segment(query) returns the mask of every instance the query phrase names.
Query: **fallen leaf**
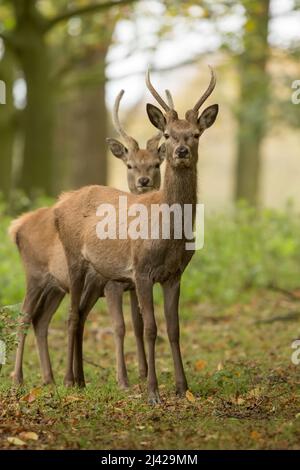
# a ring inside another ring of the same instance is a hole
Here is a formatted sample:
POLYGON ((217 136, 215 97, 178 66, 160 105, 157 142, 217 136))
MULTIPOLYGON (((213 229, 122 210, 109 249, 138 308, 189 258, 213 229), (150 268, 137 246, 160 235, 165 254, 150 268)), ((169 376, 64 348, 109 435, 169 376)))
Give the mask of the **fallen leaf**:
POLYGON ((68 396, 64 399, 64 403, 63 406, 66 406, 72 403, 79 401, 80 401, 84 398, 77 396, 70 395, 68 396))
POLYGON ((258 398, 261 396, 261 388, 259 387, 255 387, 255 388, 249 391, 248 395, 249 397, 258 398))
POLYGON ((186 394, 186 397, 188 401, 193 403, 193 401, 194 403, 196 399, 195 397, 191 391, 187 390, 185 396, 186 394))
POLYGON ((22 397, 21 397, 20 401, 25 401, 29 403, 31 403, 35 401, 38 397, 41 394, 42 390, 41 388, 34 388, 27 394, 22 397))
POLYGON ((201 360, 196 361, 195 365, 195 369, 198 371, 199 371, 205 368, 207 364, 208 363, 204 360, 199 359, 201 360))
POLYGON ((24 431, 19 434, 20 438, 25 440, 32 440, 37 441, 39 438, 38 434, 37 434, 34 432, 27 431, 29 432, 24 431))
POLYGON ((26 443, 20 439, 16 437, 8 437, 7 440, 10 444, 17 446, 22 446, 26 445, 26 443))
POLYGON ((236 401, 237 405, 241 405, 245 403, 245 400, 242 398, 240 397, 236 399, 236 401))
POLYGON ((218 362, 217 370, 219 371, 224 369, 224 367, 221 361, 219 364, 218 362))
POLYGON ((250 435, 250 437, 254 440, 259 440, 261 438, 261 434, 260 433, 256 431, 252 431, 250 435))

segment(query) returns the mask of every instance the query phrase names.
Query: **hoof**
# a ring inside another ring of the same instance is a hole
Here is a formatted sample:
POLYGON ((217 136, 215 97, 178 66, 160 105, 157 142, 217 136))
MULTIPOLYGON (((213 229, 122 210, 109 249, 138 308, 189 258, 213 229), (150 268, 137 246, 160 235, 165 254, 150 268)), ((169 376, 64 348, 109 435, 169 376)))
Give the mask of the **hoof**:
POLYGON ((53 377, 50 377, 43 380, 43 385, 45 386, 50 385, 54 385, 55 383, 55 381, 53 377))
POLYGON ((79 387, 80 388, 85 388, 86 386, 85 379, 81 377, 82 378, 76 377, 75 376, 74 381, 75 385, 79 387))
POLYGON ((188 389, 187 385, 183 385, 179 386, 176 386, 176 395, 177 395, 181 398, 185 398, 186 394, 186 392, 188 389))
POLYGON ((74 379, 66 378, 64 380, 64 386, 70 388, 68 387, 72 387, 76 384, 74 384, 74 379))
POLYGON ((145 381, 147 378, 147 370, 140 370, 139 373, 139 377, 140 381, 145 381))
POLYGON ((12 378, 13 384, 17 386, 19 386, 23 385, 24 381, 23 376, 21 376, 13 375, 12 378))
POLYGON ((129 384, 128 380, 124 380, 120 381, 119 379, 118 384, 118 386, 120 390, 125 390, 125 391, 129 389, 129 384))
POLYGON ((148 399, 148 403, 151 405, 157 405, 161 403, 161 401, 158 390, 153 392, 149 392, 148 399))

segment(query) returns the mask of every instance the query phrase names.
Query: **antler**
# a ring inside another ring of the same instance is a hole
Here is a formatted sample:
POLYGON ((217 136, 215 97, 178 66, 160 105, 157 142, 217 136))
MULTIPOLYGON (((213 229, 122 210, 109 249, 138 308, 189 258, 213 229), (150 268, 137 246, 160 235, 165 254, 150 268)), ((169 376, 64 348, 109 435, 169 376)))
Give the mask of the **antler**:
POLYGON ((172 111, 171 110, 171 109, 167 104, 161 97, 157 91, 156 91, 151 82, 150 77, 150 72, 149 67, 146 74, 146 85, 149 90, 153 96, 156 100, 166 112, 172 111))
POLYGON ((124 94, 124 90, 121 90, 117 96, 114 104, 113 111, 113 123, 115 128, 119 134, 123 137, 127 144, 129 146, 133 147, 138 148, 138 144, 136 140, 128 135, 123 128, 120 122, 118 114, 119 112, 119 108, 120 102, 124 94))
POLYGON ((168 104, 168 105, 170 108, 170 109, 174 110, 174 103, 170 90, 166 89, 165 92, 167 98, 168 104))
POLYGON ((216 76, 214 71, 212 67, 209 64, 209 68, 211 73, 211 77, 209 85, 207 89, 194 106, 193 109, 194 112, 197 113, 202 105, 207 99, 210 96, 214 89, 216 84, 216 76))
POLYGON ((148 140, 146 146, 147 150, 154 151, 156 151, 158 148, 159 143, 162 137, 163 133, 161 131, 157 133, 148 140))

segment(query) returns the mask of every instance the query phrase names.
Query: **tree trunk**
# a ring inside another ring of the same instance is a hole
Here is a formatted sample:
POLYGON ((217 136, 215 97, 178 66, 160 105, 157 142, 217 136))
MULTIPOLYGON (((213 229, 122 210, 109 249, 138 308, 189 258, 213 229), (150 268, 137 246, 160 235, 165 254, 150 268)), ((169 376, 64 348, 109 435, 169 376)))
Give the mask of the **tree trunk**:
POLYGON ((13 156, 14 134, 14 110, 12 88, 13 90, 14 70, 14 59, 10 50, 6 48, 2 59, 0 63, 0 80, 3 80, 6 86, 6 104, 0 104, 0 192, 4 198, 5 201, 9 201, 12 179, 12 166, 13 156))
POLYGON ((242 199, 246 200, 252 205, 257 205, 259 197, 259 183, 261 159, 261 147, 265 135, 267 122, 267 107, 269 99, 269 78, 266 68, 269 55, 268 34, 270 0, 255 1, 243 0, 243 4, 246 10, 246 21, 244 29, 243 47, 244 51, 239 57, 240 94, 238 116, 237 154, 236 177, 235 196, 237 200, 242 199))
MULTIPOLYGON (((81 84, 77 85, 68 101, 59 105, 62 113, 58 120, 57 137, 58 172, 62 175, 67 172, 67 187, 76 188, 91 184, 107 184, 107 146, 106 142, 107 132, 107 113, 105 99, 105 61, 107 48, 103 48, 92 49, 87 52, 79 68, 76 72, 76 77, 80 80, 80 75, 85 75, 97 65, 97 73, 90 83, 81 84), (59 156, 67 157, 67 169, 59 156)), ((56 187, 58 192, 64 188, 56 187)), ((64 178, 56 183, 64 182, 64 178)))
POLYGON ((23 39, 23 46, 20 47, 19 54, 21 64, 26 82, 27 90, 27 101, 23 116, 24 120, 23 128, 24 134, 24 143, 23 162, 20 185, 29 196, 33 196, 40 193, 52 194, 52 166, 53 136, 53 92, 50 77, 50 59, 47 46, 43 36, 37 29, 28 24, 23 39))

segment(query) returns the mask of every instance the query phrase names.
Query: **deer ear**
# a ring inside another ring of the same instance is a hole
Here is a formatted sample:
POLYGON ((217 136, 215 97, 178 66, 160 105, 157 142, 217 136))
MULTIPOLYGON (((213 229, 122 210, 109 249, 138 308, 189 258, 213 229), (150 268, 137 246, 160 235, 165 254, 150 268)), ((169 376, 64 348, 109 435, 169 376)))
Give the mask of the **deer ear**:
POLYGON ((116 140, 111 138, 107 138, 106 141, 108 144, 113 155, 117 157, 122 159, 126 158, 128 151, 126 147, 120 142, 116 140))
POLYGON ((219 107, 217 103, 206 108, 198 119, 198 124, 199 130, 203 131, 208 128, 212 126, 212 125, 215 121, 218 113, 219 107))
POLYGON ((158 150, 158 153, 161 164, 165 159, 166 157, 166 147, 165 143, 162 143, 158 150))
POLYGON ((148 103, 146 107, 148 116, 151 122, 154 126, 162 131, 164 131, 166 124, 166 120, 163 114, 160 110, 160 109, 153 105, 148 103))

